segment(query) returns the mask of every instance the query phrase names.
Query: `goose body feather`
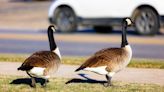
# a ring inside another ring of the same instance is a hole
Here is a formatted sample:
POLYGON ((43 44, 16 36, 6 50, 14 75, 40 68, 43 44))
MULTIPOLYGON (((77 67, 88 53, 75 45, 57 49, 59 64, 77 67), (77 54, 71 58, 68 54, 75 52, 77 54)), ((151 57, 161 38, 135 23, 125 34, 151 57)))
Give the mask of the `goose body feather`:
POLYGON ((58 69, 60 62, 60 58, 56 53, 49 51, 38 51, 40 52, 36 52, 26 59, 22 65, 20 65, 22 66, 18 68, 18 70, 22 70, 26 71, 33 77, 39 77, 37 76, 45 77, 45 78, 50 75, 50 74, 54 72, 58 69))
POLYGON ((76 71, 82 70, 86 70, 98 73, 99 74, 106 74, 110 72, 117 72, 124 68, 130 61, 132 55, 132 51, 130 45, 128 45, 122 48, 109 48, 101 50, 97 52, 83 63, 76 71))

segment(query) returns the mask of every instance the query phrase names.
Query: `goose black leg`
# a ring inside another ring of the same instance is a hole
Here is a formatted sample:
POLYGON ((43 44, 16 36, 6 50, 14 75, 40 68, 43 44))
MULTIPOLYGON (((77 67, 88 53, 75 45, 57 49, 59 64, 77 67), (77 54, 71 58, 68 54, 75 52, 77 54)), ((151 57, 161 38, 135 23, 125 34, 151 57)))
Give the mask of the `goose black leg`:
POLYGON ((35 78, 31 76, 28 72, 27 70, 26 72, 31 78, 31 87, 35 87, 34 88, 36 87, 36 83, 35 78))
POLYGON ((35 88, 36 86, 36 82, 34 77, 31 77, 31 82, 32 80, 31 86, 35 88))
POLYGON ((43 82, 42 87, 46 87, 47 85, 48 79, 44 79, 44 84, 43 82))
POLYGON ((105 88, 106 87, 113 86, 111 82, 112 77, 111 77, 107 75, 106 74, 107 83, 104 83, 105 88))

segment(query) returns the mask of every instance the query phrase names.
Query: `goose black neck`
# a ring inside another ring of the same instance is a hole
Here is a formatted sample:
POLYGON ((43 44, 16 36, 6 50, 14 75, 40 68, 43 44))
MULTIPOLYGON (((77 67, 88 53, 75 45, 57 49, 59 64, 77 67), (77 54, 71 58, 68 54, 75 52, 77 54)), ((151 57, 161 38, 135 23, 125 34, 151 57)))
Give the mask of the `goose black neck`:
POLYGON ((55 27, 53 26, 49 26, 48 31, 48 36, 50 48, 51 51, 55 50, 57 46, 54 39, 52 27, 55 27))
POLYGON ((128 43, 126 35, 127 28, 127 24, 125 20, 123 20, 122 27, 122 40, 121 47, 126 47, 124 46, 128 45, 128 43))

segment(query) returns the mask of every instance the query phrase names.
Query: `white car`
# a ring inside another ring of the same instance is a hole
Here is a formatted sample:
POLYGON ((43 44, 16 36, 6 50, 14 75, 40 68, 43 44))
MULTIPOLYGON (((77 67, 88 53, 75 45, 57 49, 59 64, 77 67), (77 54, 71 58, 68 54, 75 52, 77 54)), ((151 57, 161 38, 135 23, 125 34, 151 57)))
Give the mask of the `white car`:
POLYGON ((108 31, 112 29, 112 26, 121 24, 121 19, 126 17, 130 17, 133 21, 137 32, 142 35, 152 35, 156 34, 159 30, 160 26, 163 24, 164 18, 164 0, 55 0, 50 7, 48 16, 51 23, 56 25, 60 32, 71 32, 76 31, 78 26, 81 25, 90 25, 94 27, 96 31, 108 31), (103 30, 100 29, 104 28, 103 29, 103 30))

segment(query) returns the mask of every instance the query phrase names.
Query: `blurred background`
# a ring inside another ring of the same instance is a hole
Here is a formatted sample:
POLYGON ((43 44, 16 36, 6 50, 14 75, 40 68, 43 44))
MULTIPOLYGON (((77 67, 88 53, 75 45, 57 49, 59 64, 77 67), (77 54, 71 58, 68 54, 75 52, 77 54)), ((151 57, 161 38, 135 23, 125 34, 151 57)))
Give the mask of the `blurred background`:
MULTIPOLYGON (((52 3, 52 0, 1 0, 0 3, 0 53, 3 54, 30 54, 36 51, 41 50, 49 50, 49 46, 46 32, 47 28, 50 24, 48 14, 49 8, 52 3)), ((104 48, 113 47, 120 47, 121 39, 121 31, 120 26, 113 29, 112 28, 112 32, 102 33, 98 33, 91 27, 85 27, 81 26, 75 31, 77 32, 69 33, 59 33, 61 32, 54 33, 57 44, 60 49, 63 56, 89 56, 93 54, 95 52, 104 48)), ((128 38, 129 42, 132 46, 133 52, 133 58, 137 58, 160 59, 164 59, 164 28, 162 27, 161 27, 158 33, 154 36, 142 36, 137 34, 133 29, 129 29, 128 32, 128 38)), ((100 30, 104 30, 106 29, 102 29, 100 30)))

